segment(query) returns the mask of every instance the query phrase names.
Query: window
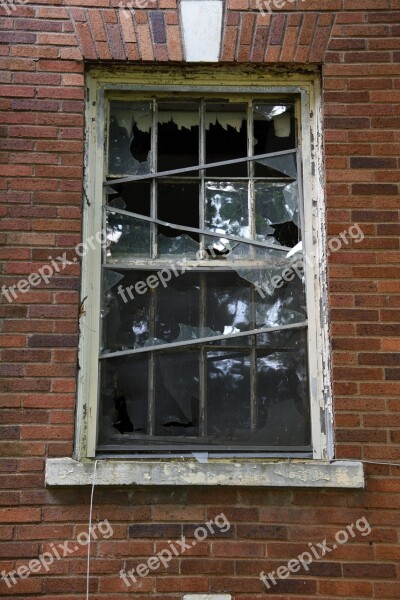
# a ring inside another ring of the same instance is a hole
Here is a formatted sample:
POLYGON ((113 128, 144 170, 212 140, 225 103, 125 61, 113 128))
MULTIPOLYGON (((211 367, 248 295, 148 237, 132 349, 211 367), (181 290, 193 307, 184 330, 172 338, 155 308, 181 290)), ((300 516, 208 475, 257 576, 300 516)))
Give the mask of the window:
POLYGON ((107 240, 101 251, 87 254, 84 267, 84 293, 88 296, 87 315, 82 324, 80 401, 83 409, 89 408, 87 456, 100 456, 185 454, 204 450, 215 455, 256 455, 322 457, 327 450, 325 411, 324 383, 317 313, 319 300, 315 272, 316 211, 309 104, 314 84, 310 77, 305 77, 304 85, 255 85, 251 87, 186 85, 150 84, 100 82, 95 77, 91 87, 97 92, 90 107, 92 144, 88 165, 90 190, 84 232, 107 231, 107 240))

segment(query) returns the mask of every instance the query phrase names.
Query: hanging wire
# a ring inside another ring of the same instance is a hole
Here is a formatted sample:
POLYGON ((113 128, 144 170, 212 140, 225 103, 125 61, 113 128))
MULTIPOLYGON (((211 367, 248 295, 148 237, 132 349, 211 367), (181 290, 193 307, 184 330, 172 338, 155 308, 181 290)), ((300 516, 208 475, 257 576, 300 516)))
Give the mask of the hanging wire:
POLYGON ((90 561, 91 539, 92 513, 93 507, 93 500, 95 484, 97 463, 99 461, 95 459, 94 467, 92 485, 91 489, 90 506, 89 521, 88 530, 89 536, 87 558, 87 563, 86 586, 86 600, 89 600, 89 588, 90 566, 90 561))

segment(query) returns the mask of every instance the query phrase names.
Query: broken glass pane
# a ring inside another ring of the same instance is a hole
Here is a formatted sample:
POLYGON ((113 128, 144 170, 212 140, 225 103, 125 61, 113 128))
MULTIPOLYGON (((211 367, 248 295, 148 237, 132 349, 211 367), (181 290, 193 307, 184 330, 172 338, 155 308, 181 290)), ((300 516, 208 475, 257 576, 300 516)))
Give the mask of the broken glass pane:
POLYGON ((240 244, 240 248, 233 252, 238 245, 235 241, 230 241, 223 237, 223 234, 233 235, 249 239, 250 235, 249 225, 248 202, 248 183, 244 184, 228 182, 206 181, 205 184, 206 194, 205 217, 205 227, 210 231, 214 231, 222 234, 220 239, 207 237, 205 239, 206 252, 209 258, 219 258, 224 257, 245 256, 249 254, 249 247, 244 244, 240 244))
POLYGON ((307 345, 306 334, 304 330, 291 331, 292 343, 292 348, 287 347, 287 340, 282 339, 290 332, 274 333, 274 341, 277 346, 280 338, 281 349, 272 347, 268 350, 257 350, 258 425, 259 429, 256 437, 261 443, 267 439, 271 445, 291 446, 296 445, 308 445, 311 441, 307 357, 306 349, 307 345))
POLYGON ((107 292, 108 291, 118 283, 124 276, 120 273, 116 271, 114 271, 110 269, 104 269, 103 284, 103 292, 107 292))
POLYGON ((114 184, 114 193, 107 198, 108 206, 125 209, 128 211, 146 216, 150 216, 151 196, 151 187, 149 181, 139 181, 135 182, 127 182, 118 184, 114 184))
POLYGON ((191 327, 185 324, 179 323, 179 330, 180 330, 178 338, 176 340, 177 342, 189 340, 193 339, 194 340, 198 339, 202 337, 210 337, 214 336, 221 335, 221 331, 215 331, 207 327, 191 327))
MULTIPOLYGON (((253 323, 250 299, 250 284, 240 277, 233 271, 210 273, 206 274, 206 323, 211 330, 216 331, 220 331, 224 335, 236 333, 253 328, 253 323)), ((227 344, 232 345, 238 344, 243 346, 243 338, 238 338, 220 342, 221 345, 227 344)))
MULTIPOLYGON (((184 256, 187 258, 195 256, 199 249, 199 243, 195 241, 188 235, 182 232, 174 237, 168 237, 162 234, 158 234, 158 252, 160 256, 169 255, 177 255, 184 256)), ((169 231, 178 231, 172 229, 169 231)))
MULTIPOLYGON (((157 215, 158 219, 171 223, 195 228, 199 227, 199 183, 160 183, 157 184, 158 194, 157 215)), ((158 255, 162 256, 169 255, 182 255, 188 258, 194 258, 199 248, 199 234, 188 232, 188 233, 169 227, 157 225, 158 251, 158 255)))
MULTIPOLYGON (((230 160, 248 156, 247 113, 247 105, 238 103, 207 103, 205 114, 206 144, 206 163, 210 163, 230 160)), ((246 177, 248 173, 247 162, 230 165, 229 164, 211 169, 207 169, 208 176, 217 177, 246 177)))
MULTIPOLYGON (((107 292, 105 304, 107 309, 103 316, 103 352, 110 352, 176 343, 204 338, 240 333, 259 328, 284 326, 304 322, 306 318, 306 308, 304 286, 302 279, 302 267, 298 265, 294 268, 285 267, 272 269, 261 260, 259 268, 242 266, 236 269, 214 272, 185 272, 175 264, 172 269, 165 268, 158 271, 131 271, 115 274, 113 287, 107 292), (201 298, 205 299, 203 313, 201 309, 201 298), (271 272, 275 274, 275 279, 271 278, 271 272)), ((244 345, 245 337, 209 341, 213 345, 226 346, 244 345)))
POLYGON ((254 105, 254 129, 255 147, 254 154, 259 154, 291 149, 296 147, 296 137, 294 113, 294 104, 282 104, 278 105, 258 103, 254 105))
POLYGON ((151 147, 151 133, 152 111, 151 104, 147 102, 129 102, 111 101, 110 106, 109 141, 108 152, 108 174, 115 176, 141 175, 149 173, 151 169, 150 151, 151 147))
POLYGON ((245 238, 250 238, 249 226, 248 205, 248 185, 239 183, 212 181, 205 181, 206 195, 205 220, 205 227, 211 231, 216 231, 245 238))
POLYGON ((271 242, 276 241, 282 245, 292 247, 298 243, 299 239, 298 229, 299 219, 297 196, 297 182, 289 184, 279 182, 257 183, 255 185, 256 232, 257 240, 271 242), (292 223, 292 227, 283 240, 285 234, 282 231, 282 225, 292 223))
MULTIPOLYGON (((199 103, 159 102, 158 103, 158 136, 157 145, 158 149, 157 170, 164 171, 183 168, 199 164, 199 103)), ((193 171, 193 175, 197 174, 193 171)))
POLYGON ((178 276, 174 276, 171 272, 171 279, 166 287, 158 287, 157 292, 157 298, 155 318, 155 337, 167 343, 175 341, 179 338, 182 340, 185 333, 189 336, 187 339, 193 339, 194 328, 200 328, 200 311, 199 307, 200 299, 200 285, 198 273, 188 273, 180 274, 177 270, 178 276), (181 324, 186 326, 183 330, 181 324))
POLYGON ((129 357, 120 357, 101 361, 101 382, 99 416, 99 443, 120 443, 126 436, 130 439, 144 436, 147 432, 147 405, 148 383, 148 363, 149 357, 144 355, 129 357))
POLYGON ((155 434, 165 436, 199 436, 199 383, 200 379, 199 372, 199 349, 178 352, 158 353, 155 359, 155 434))
MULTIPOLYGON (((151 291, 146 285, 146 279, 150 274, 146 272, 128 271, 114 274, 114 285, 107 293, 106 306, 108 310, 103 319, 102 328, 102 347, 104 351, 117 351, 132 348, 144 347, 150 335, 150 315, 151 291), (119 274, 120 280, 115 276, 119 274)), ((109 269, 104 269, 106 281, 109 277, 109 269)))
POLYGON ((122 210, 126 209, 126 205, 123 199, 119 196, 112 198, 108 203, 107 203, 110 207, 122 209, 122 210))
POLYGON ((133 217, 113 212, 107 211, 107 221, 106 225, 107 235, 107 258, 110 260, 125 260, 136 257, 145 257, 150 258, 151 254, 150 235, 150 223, 133 217))
MULTIPOLYGON (((269 104, 256 104, 254 107, 254 155, 277 152, 296 148, 296 131, 294 113, 294 106, 290 104, 281 104, 277 105, 269 104)), ((270 177, 279 176, 279 173, 284 173, 293 177, 297 177, 293 172, 294 167, 292 158, 288 158, 283 162, 277 162, 271 163, 262 161, 255 163, 255 175, 259 177, 270 177), (283 171, 280 169, 284 167, 283 171)))
POLYGON ((208 436, 219 442, 231 442, 248 440, 250 432, 251 421, 250 400, 250 376, 251 362, 249 353, 234 350, 232 351, 212 351, 206 353, 207 385, 207 431, 208 436))
POLYGON ((289 177, 296 178, 297 176, 296 154, 294 151, 293 153, 257 159, 255 162, 256 166, 256 176, 266 176, 270 177, 273 176, 278 177, 282 175, 282 174, 289 177), (276 173, 265 172, 261 173, 261 165, 267 167, 276 173))
POLYGON ((102 295, 101 312, 101 317, 104 318, 109 312, 114 303, 114 295, 110 288, 112 288, 123 279, 123 275, 117 272, 110 269, 103 269, 102 295))

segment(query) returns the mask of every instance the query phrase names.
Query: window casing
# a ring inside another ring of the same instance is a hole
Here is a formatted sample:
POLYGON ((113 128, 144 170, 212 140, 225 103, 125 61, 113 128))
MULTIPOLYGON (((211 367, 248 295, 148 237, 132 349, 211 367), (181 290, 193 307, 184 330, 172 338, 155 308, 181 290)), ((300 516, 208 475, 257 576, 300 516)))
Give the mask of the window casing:
POLYGON ((314 317, 320 300, 315 275, 315 242, 321 234, 315 227, 315 191, 310 180, 304 186, 302 175, 309 176, 311 157, 309 101, 314 101, 315 82, 309 79, 304 87, 272 85, 243 90, 234 86, 225 90, 196 86, 172 92, 161 85, 154 90, 142 85, 91 82, 96 101, 90 110, 95 116, 89 157, 96 166, 96 183, 92 181, 89 212, 109 237, 102 251, 86 256, 86 269, 91 268, 93 290, 90 325, 83 322, 81 352, 85 375, 90 378, 80 386, 80 402, 89 401, 88 436, 80 432, 80 442, 88 456, 114 456, 142 452, 163 454, 207 451, 216 455, 269 453, 273 456, 323 457, 327 452, 325 403, 329 382, 323 382, 322 336, 314 317), (292 249, 301 241, 307 253, 306 268, 281 285, 270 281, 302 257, 292 249), (100 369, 91 352, 88 360, 88 345, 100 355, 100 369), (219 167, 195 167, 223 162, 219 167), (102 324, 96 326, 95 314, 102 324))

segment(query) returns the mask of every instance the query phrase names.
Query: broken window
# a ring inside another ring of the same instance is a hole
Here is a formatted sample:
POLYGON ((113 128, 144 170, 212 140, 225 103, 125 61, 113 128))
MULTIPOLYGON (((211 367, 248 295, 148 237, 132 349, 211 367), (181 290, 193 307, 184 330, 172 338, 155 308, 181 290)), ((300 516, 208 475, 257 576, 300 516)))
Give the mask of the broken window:
POLYGON ((103 250, 98 451, 103 453, 134 452, 219 451, 310 452, 311 439, 307 350, 307 316, 302 247, 303 223, 299 166, 300 160, 294 100, 233 100, 213 98, 168 98, 137 101, 117 99, 109 102, 104 218, 107 241, 103 250))

